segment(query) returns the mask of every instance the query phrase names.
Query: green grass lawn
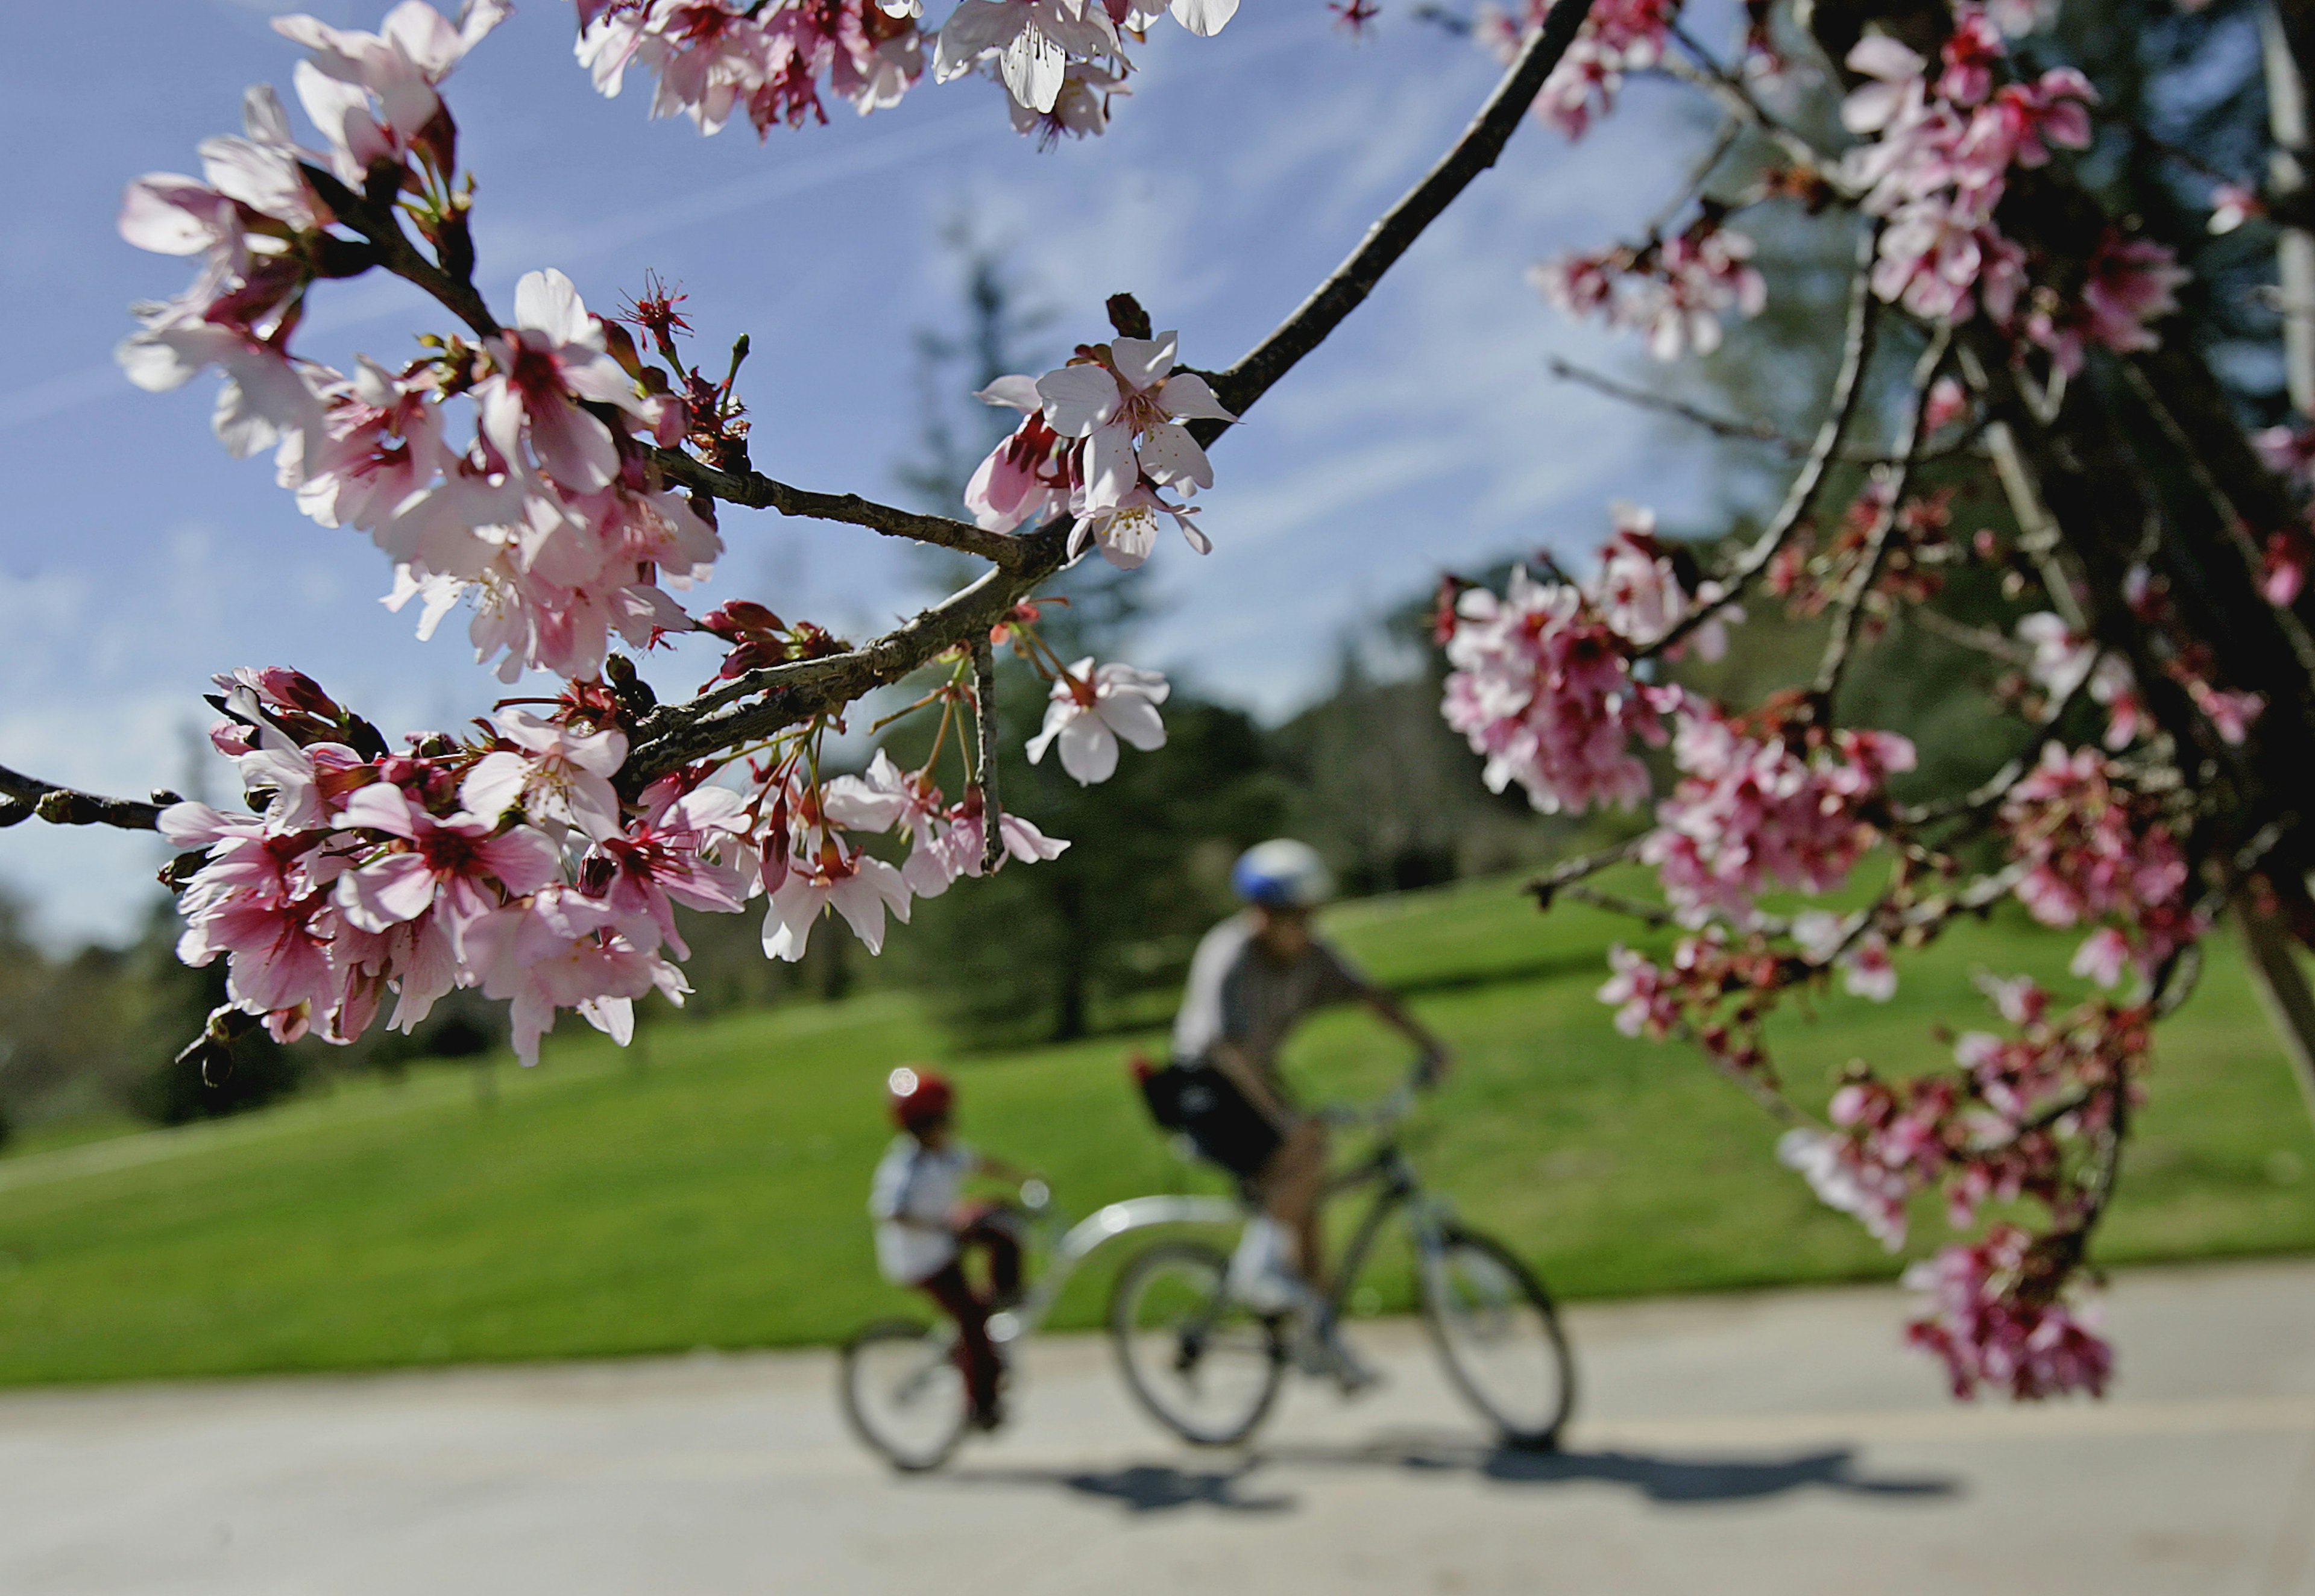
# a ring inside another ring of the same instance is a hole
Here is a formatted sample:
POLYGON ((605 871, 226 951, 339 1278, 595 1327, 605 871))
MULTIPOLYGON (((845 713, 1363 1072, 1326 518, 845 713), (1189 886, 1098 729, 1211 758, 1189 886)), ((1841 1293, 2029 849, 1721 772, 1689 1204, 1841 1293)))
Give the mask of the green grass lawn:
MULTIPOLYGON (((469 1070, 443 1067, 223 1122, 0 1159, 0 1382, 87 1379, 556 1357, 821 1342, 907 1300, 874 1276, 863 1207, 867 1173, 884 1140, 880 1081, 893 1062, 941 1056, 939 1036, 905 997, 883 996, 656 1029, 640 1067, 568 1021, 537 1072, 499 1068, 497 1102, 478 1103, 469 1070)), ((1336 935, 1462 1049, 1463 1067, 1411 1131, 1416 1162, 1473 1221, 1506 1236, 1565 1296, 1583 1297, 1888 1276, 1900 1265, 1772 1161, 1773 1125, 1687 1050, 1625 1040, 1592 996, 1617 923, 1573 903, 1538 918, 1506 881, 1342 908, 1336 935)), ((2229 945, 2216 941, 2202 990, 2162 1031, 2151 1097, 2099 1255, 2106 1262, 2315 1248, 2315 1134, 2229 945)), ((1125 1048, 1152 1033, 958 1061, 967 1137, 1046 1171, 1072 1210, 1145 1191, 1218 1188, 1178 1161, 1146 1123, 1120 1069, 1125 1048)), ((1813 1091, 1851 1056, 1900 1068, 1937 1056, 1930 1027, 1990 1022, 1968 977, 1977 967, 2060 976, 2074 941, 1997 920, 1908 961, 1894 1003, 1832 1002, 1823 1023, 1779 1024, 1787 1073, 1813 1091)), ((1376 1089, 1403 1063, 1402 1047, 1357 1013, 1324 1015, 1295 1044, 1293 1069, 1320 1096, 1376 1089)), ((1089 1323, 1105 1281, 1095 1267, 1064 1306, 1063 1323, 1089 1323)), ((1384 1272, 1378 1297, 1396 1303, 1404 1282, 1384 1272)), ((1924 1215, 1917 1251, 1938 1233, 1924 1215)))

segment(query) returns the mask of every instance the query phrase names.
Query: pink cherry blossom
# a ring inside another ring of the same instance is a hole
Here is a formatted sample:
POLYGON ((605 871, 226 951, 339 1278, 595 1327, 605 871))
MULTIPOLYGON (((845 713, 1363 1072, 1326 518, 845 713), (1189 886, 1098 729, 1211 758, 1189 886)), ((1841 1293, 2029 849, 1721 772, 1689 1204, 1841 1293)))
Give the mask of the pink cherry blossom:
POLYGON ((574 827, 599 843, 620 835, 620 802, 608 777, 616 774, 626 756, 628 740, 616 728, 581 730, 551 722, 519 707, 493 717, 500 735, 514 747, 492 751, 474 765, 461 785, 461 803, 475 815, 493 821, 519 804, 531 821, 574 827))
MULTIPOLYGON (((504 0, 469 0, 455 25, 422 0, 404 0, 388 13, 377 33, 333 28, 305 14, 275 18, 274 30, 314 52, 297 70, 297 87, 309 116, 330 141, 339 177, 359 186, 368 166, 380 160, 401 162, 448 119, 436 88, 466 54, 511 11, 504 0)), ((448 170, 447 150, 435 149, 437 169, 448 170)))
POLYGON ((323 526, 350 525, 373 533, 389 523, 398 510, 454 465, 444 439, 439 398, 431 381, 399 379, 363 356, 353 378, 320 391, 321 423, 306 439, 294 487, 298 509, 323 526))
POLYGON ((1212 472, 1202 448, 1182 422, 1193 420, 1236 421, 1220 403, 1203 377, 1175 369, 1179 336, 1169 331, 1151 339, 1119 337, 1107 346, 1085 346, 1078 359, 1038 379, 1036 386, 1046 419, 1059 435, 1086 441, 1082 510, 1115 507, 1140 482, 1187 492, 1213 484, 1212 472))
POLYGON ((1707 217, 1678 235, 1640 249, 1619 249, 1600 256, 1572 255, 1534 268, 1530 278, 1552 305, 1571 315, 1599 314, 1611 328, 1643 331, 1654 358, 1670 361, 1690 349, 1708 355, 1721 345, 1725 315, 1755 317, 1765 308, 1765 279, 1750 263, 1754 247, 1750 238, 1707 217))
POLYGON ((2080 371, 2086 349, 2095 346, 2122 354, 2157 348, 2160 341, 2152 325, 2178 308, 2176 289, 2190 277, 2168 247, 2148 239, 2128 239, 2109 229, 2092 257, 2079 299, 2055 312, 2038 310, 2027 321, 2027 336, 2050 351, 2053 362, 2069 375, 2080 371))
POLYGON ((1163 674, 1114 662, 1095 668, 1090 655, 1073 665, 1053 685, 1041 732, 1026 744, 1030 763, 1040 763, 1048 749, 1058 744, 1061 767, 1082 785, 1106 781, 1115 771, 1120 740, 1147 752, 1164 746, 1166 734, 1157 709, 1169 696, 1170 687, 1163 674))
MULTIPOLYGON (((1594 118, 1612 111, 1625 73, 1651 69, 1661 58, 1667 31, 1679 8, 1679 0, 1597 0, 1564 58, 1543 84, 1533 107, 1534 114, 1572 139, 1582 137, 1594 118)), ((1482 4, 1474 18, 1473 39, 1507 64, 1545 21, 1549 0, 1519 0, 1516 17, 1494 4, 1482 4)))
POLYGON ((1951 1246, 1906 1271, 1905 1285, 1927 1297, 1925 1312, 1908 1327, 1908 1340, 1945 1360, 1956 1396, 1973 1397, 1981 1385, 2006 1388, 2017 1398, 2033 1400, 2080 1389, 2101 1395, 2112 1373, 2113 1350, 2096 1334, 2096 1320, 2038 1287, 2031 1236, 2015 1225, 1997 1224, 1977 1244, 1951 1246))
POLYGON ((1600 1002, 1618 1006, 1614 1022, 1619 1031, 1628 1036, 1647 1035, 1660 1038, 1670 1033, 1681 1020, 1681 1006, 1676 986, 1655 963, 1619 943, 1609 952, 1613 976, 1597 990, 1600 1002))
POLYGON ((1010 532, 1028 521, 1042 521, 1066 511, 1082 485, 1082 443, 1063 439, 1045 418, 1035 380, 1023 375, 1002 377, 975 395, 987 403, 1024 411, 1025 420, 985 457, 968 483, 963 501, 980 526, 990 530, 1010 532))
POLYGON ((1776 1148, 1778 1160, 1803 1175, 1818 1199, 1835 1210, 1853 1215, 1888 1250, 1894 1251, 1903 1245, 1907 1228, 1904 1202, 1911 1194, 1911 1184, 1901 1173, 1862 1157, 1853 1138, 1823 1133, 1808 1127, 1795 1127, 1779 1137, 1776 1148))
POLYGON ((677 904, 709 913, 740 912, 749 898, 758 860, 743 839, 754 822, 741 795, 722 786, 699 786, 664 805, 653 805, 615 836, 600 838, 580 869, 581 886, 621 917, 620 935, 646 952, 664 942, 681 957, 690 953, 677 929, 672 909, 677 904))
POLYGON ((553 841, 536 829, 519 825, 495 835, 495 823, 462 813, 439 819, 414 804, 398 786, 382 783, 359 789, 348 801, 341 820, 345 826, 383 833, 392 840, 337 878, 333 897, 339 912, 358 928, 377 933, 434 909, 456 944, 467 927, 510 897, 522 897, 556 878, 561 864, 553 841))
POLYGON ((1641 846, 1640 858, 1658 870, 1663 888, 1684 923, 1699 925, 1715 913, 1743 927, 1757 920, 1753 898, 1772 887, 1819 894, 1837 889, 1878 834, 1866 811, 1882 799, 1888 776, 1912 768, 1916 759, 1911 741, 1894 733, 1840 729, 1797 748, 1787 737, 1754 732, 1690 700, 1681 705, 1672 752, 1682 780, 1658 811, 1659 828, 1641 846))
POLYGON ((1672 701, 1668 690, 1647 688, 1632 678, 1626 643, 1601 618, 1581 590, 1566 583, 1537 581, 1515 567, 1502 598, 1480 587, 1463 591, 1441 623, 1451 625, 1444 648, 1450 667, 1441 714, 1487 759, 1482 775, 1491 791, 1500 792, 1517 780, 1539 811, 1582 811, 1599 802, 1635 806, 1648 790, 1647 772, 1630 749, 1634 737, 1658 745, 1665 740, 1660 712, 1672 701))
POLYGON ((611 433, 601 421, 580 408, 581 400, 617 407, 642 421, 649 419, 632 381, 605 350, 604 332, 564 273, 553 270, 528 272, 516 285, 515 325, 487 342, 495 369, 473 390, 481 429, 499 453, 510 463, 525 459, 524 443, 539 469, 557 484, 583 494, 608 487, 619 474, 618 452, 611 433))
MULTIPOLYGON (((1693 605, 1663 545, 1655 537, 1655 513, 1646 508, 1616 501, 1610 508, 1615 533, 1602 548, 1599 571, 1587 587, 1587 593, 1607 625, 1635 646, 1644 648, 1657 643, 1685 619, 1693 605)), ((1724 620, 1740 622, 1745 617, 1742 607, 1729 606, 1695 630, 1690 637, 1667 651, 1668 657, 1679 658, 1691 641, 1699 657, 1713 661, 1724 656, 1727 642, 1724 620)), ((1708 604, 1719 598, 1719 584, 1707 581, 1700 585, 1694 601, 1708 604)))
MULTIPOLYGON (((948 811, 949 827, 943 838, 953 874, 978 878, 983 873, 986 834, 986 809, 980 788, 969 789, 963 800, 948 811)), ((1072 847, 1069 840, 1048 837, 1033 823, 1007 811, 999 815, 1000 866, 1008 858, 1025 864, 1051 861, 1072 847)))
POLYGON ((2018 899, 2042 924, 2062 927, 2114 917, 2123 924, 2104 928, 2084 946, 2078 971, 2113 986, 2128 962, 2147 975, 2202 929, 2185 900, 2189 874, 2184 856, 2155 806, 2124 785, 2118 768, 2095 749, 2067 750, 2053 741, 2044 746, 2039 762, 2005 799, 2000 816, 2012 858, 2027 866, 2016 889, 2018 899))
POLYGON ((486 996, 509 1001, 512 1046, 523 1065, 537 1064, 540 1040, 553 1028, 558 1009, 571 1008, 624 1046, 633 1033, 632 1001, 656 989, 679 1006, 688 989, 679 970, 656 954, 628 941, 613 909, 559 884, 492 912, 470 933, 473 962, 484 971, 482 984, 486 996))

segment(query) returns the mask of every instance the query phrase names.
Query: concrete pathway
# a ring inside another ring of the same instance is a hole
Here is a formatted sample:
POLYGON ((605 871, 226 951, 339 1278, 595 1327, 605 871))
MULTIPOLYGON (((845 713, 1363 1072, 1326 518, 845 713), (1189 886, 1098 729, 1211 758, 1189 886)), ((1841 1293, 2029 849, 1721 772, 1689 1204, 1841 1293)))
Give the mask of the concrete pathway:
POLYGON ((2139 1272, 2120 1279, 2108 1308, 2124 1377, 2112 1400, 2021 1408, 1948 1405, 1929 1367, 1897 1348, 1898 1294, 1860 1289, 1605 1306, 1573 1315, 1586 1394, 1567 1452, 1547 1458, 1497 1452, 1459 1412, 1411 1326, 1360 1327, 1389 1385, 1354 1405, 1298 1385, 1253 1453, 1200 1454, 1170 1443, 1129 1406, 1098 1342, 1055 1338, 1033 1349, 1013 1430, 927 1478, 894 1479, 856 1450, 836 1418, 826 1354, 766 1354, 386 1376, 22 1393, 0 1396, 0 1592, 394 1596, 725 1596, 741 1592, 1137 1596, 1143 1592, 1820 1593, 2000 1592, 2315 1596, 2315 1261, 2139 1272))

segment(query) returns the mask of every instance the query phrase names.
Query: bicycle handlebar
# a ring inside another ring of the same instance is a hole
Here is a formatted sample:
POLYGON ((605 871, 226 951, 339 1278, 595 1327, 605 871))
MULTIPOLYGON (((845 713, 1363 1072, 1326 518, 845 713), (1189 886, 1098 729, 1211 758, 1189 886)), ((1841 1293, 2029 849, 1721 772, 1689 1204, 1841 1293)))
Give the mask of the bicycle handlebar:
POLYGON ((1370 1126, 1380 1129, 1397 1122, 1411 1112, 1419 1095, 1435 1086, 1443 1071, 1444 1060, 1437 1054, 1426 1053, 1419 1057, 1402 1083, 1379 1101, 1370 1105, 1330 1104, 1316 1110, 1316 1116, 1324 1123, 1339 1127, 1370 1126))

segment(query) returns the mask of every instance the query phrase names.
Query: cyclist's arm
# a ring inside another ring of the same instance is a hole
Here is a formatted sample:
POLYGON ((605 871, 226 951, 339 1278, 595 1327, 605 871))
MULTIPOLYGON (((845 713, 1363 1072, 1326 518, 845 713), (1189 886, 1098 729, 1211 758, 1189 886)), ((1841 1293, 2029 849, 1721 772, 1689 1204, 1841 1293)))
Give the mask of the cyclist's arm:
POLYGON ((1035 1178, 1035 1173, 990 1155, 980 1155, 976 1157, 973 1174, 1016 1185, 1035 1178))
POLYGON ((1242 1049, 1235 1042, 1224 1041, 1214 1043, 1208 1052, 1209 1060, 1273 1126, 1282 1132, 1291 1130, 1300 1116, 1282 1099, 1260 1070, 1255 1068, 1242 1049))
POLYGON ((1364 1001, 1379 1017, 1414 1043, 1442 1071, 1451 1060, 1452 1053, 1447 1043, 1412 1015, 1393 994, 1384 989, 1369 987, 1364 995, 1364 1001))

